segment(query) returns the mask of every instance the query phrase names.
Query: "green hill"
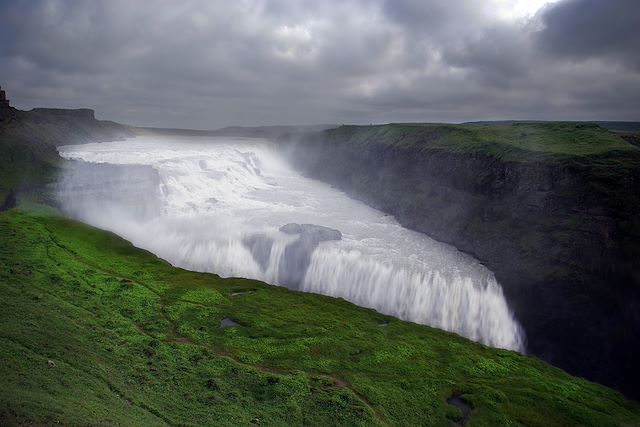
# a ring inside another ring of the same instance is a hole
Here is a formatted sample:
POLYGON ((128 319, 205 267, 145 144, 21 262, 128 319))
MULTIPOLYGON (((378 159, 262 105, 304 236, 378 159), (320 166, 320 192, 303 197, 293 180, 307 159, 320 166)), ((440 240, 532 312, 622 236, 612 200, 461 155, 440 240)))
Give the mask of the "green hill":
POLYGON ((71 221, 37 205, 24 205, 0 214, 0 289, 4 306, 1 312, 0 417, 1 424, 129 425, 235 425, 251 423, 269 425, 451 425, 452 420, 461 420, 462 412, 446 402, 453 397, 471 410, 467 425, 596 426, 640 424, 640 408, 612 390, 569 375, 534 358, 486 347, 449 333, 387 317, 337 299, 296 292, 250 280, 230 279, 177 269, 112 234, 71 221))
POLYGON ((444 152, 466 154, 490 155, 503 161, 530 162, 555 159, 568 159, 580 156, 592 156, 613 152, 630 153, 639 154, 640 150, 609 131, 593 123, 553 122, 519 122, 511 123, 446 124, 413 123, 366 126, 344 126, 324 132, 329 141, 363 146, 379 144, 422 152, 444 152))

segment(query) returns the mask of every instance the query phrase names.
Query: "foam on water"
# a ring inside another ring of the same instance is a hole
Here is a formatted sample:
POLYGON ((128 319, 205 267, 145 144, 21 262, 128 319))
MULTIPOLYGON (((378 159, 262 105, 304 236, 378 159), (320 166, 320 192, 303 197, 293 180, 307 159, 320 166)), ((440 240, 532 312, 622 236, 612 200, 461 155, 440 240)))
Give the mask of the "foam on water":
POLYGON ((181 137, 140 137, 126 141, 59 147, 62 156, 86 162, 133 166, 118 169, 117 173, 104 172, 97 178, 98 165, 67 172, 60 182, 59 198, 69 213, 93 225, 113 231, 180 267, 228 276, 248 277, 301 290, 339 297, 399 318, 442 328, 495 347, 524 351, 523 332, 508 307, 501 288, 491 272, 473 258, 422 234, 405 229, 392 218, 353 199, 323 183, 306 178, 297 173, 267 141, 258 139, 181 137), (320 225, 306 234, 286 233, 279 228, 288 223, 320 225), (324 226, 342 232, 341 240, 317 238, 324 226), (147 173, 132 165, 147 165, 147 173))

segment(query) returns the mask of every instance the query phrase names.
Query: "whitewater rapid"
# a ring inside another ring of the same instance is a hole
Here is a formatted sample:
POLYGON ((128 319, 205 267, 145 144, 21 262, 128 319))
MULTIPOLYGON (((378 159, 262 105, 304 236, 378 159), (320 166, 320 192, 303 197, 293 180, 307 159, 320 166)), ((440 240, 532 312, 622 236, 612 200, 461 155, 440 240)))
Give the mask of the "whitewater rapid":
POLYGON ((391 217, 362 203, 323 183, 303 177, 290 166, 271 143, 261 139, 145 136, 123 141, 58 147, 64 158, 88 162, 68 171, 59 181, 59 199, 68 213, 88 223, 114 232, 182 268, 215 273, 227 277, 248 277, 304 291, 339 297, 399 318, 447 330, 494 347, 524 351, 524 334, 508 306, 502 291, 492 272, 471 257, 449 246, 402 227, 391 217), (298 233, 280 231, 285 224, 313 224, 318 226, 298 233), (339 237, 321 238, 328 233, 339 237))

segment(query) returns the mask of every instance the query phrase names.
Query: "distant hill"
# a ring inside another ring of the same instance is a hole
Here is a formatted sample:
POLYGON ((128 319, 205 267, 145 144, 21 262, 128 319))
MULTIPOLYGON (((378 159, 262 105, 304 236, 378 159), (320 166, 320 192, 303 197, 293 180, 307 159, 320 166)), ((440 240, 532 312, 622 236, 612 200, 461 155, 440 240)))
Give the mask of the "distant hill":
MULTIPOLYGON (((574 122, 564 122, 567 123, 593 123, 612 132, 634 134, 640 134, 640 122, 630 121, 576 121, 574 122)), ((474 125, 495 124, 516 124, 520 123, 524 124, 543 123, 555 123, 551 121, 521 120, 504 120, 502 121, 479 121, 465 122, 464 124, 474 125)))
POLYGON ((295 126, 280 125, 282 126, 260 126, 250 127, 232 126, 214 130, 198 130, 171 128, 163 128, 143 127, 135 128, 135 132, 140 135, 151 134, 157 134, 179 136, 219 136, 244 137, 274 139, 288 133, 315 132, 335 128, 339 125, 327 124, 321 124, 319 125, 295 126))
POLYGON ((636 134, 640 134, 640 122, 635 122, 613 121, 597 121, 596 124, 613 132, 620 133, 636 134))

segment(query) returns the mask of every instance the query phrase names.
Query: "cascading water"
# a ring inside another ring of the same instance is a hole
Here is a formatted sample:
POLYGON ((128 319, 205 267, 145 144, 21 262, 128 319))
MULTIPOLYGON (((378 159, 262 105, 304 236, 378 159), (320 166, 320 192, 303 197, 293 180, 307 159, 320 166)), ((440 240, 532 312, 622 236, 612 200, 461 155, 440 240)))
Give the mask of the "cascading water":
POLYGON ((451 331, 494 347, 524 351, 523 333, 508 307, 501 288, 491 272, 471 257, 421 234, 403 228, 392 218, 353 199, 323 183, 302 177, 292 169, 268 141, 256 139, 179 137, 139 137, 128 141, 60 147, 61 156, 81 161, 61 178, 58 192, 61 203, 69 213, 93 225, 115 232, 180 267, 228 276, 248 277, 301 290, 339 297, 393 316, 451 331))

